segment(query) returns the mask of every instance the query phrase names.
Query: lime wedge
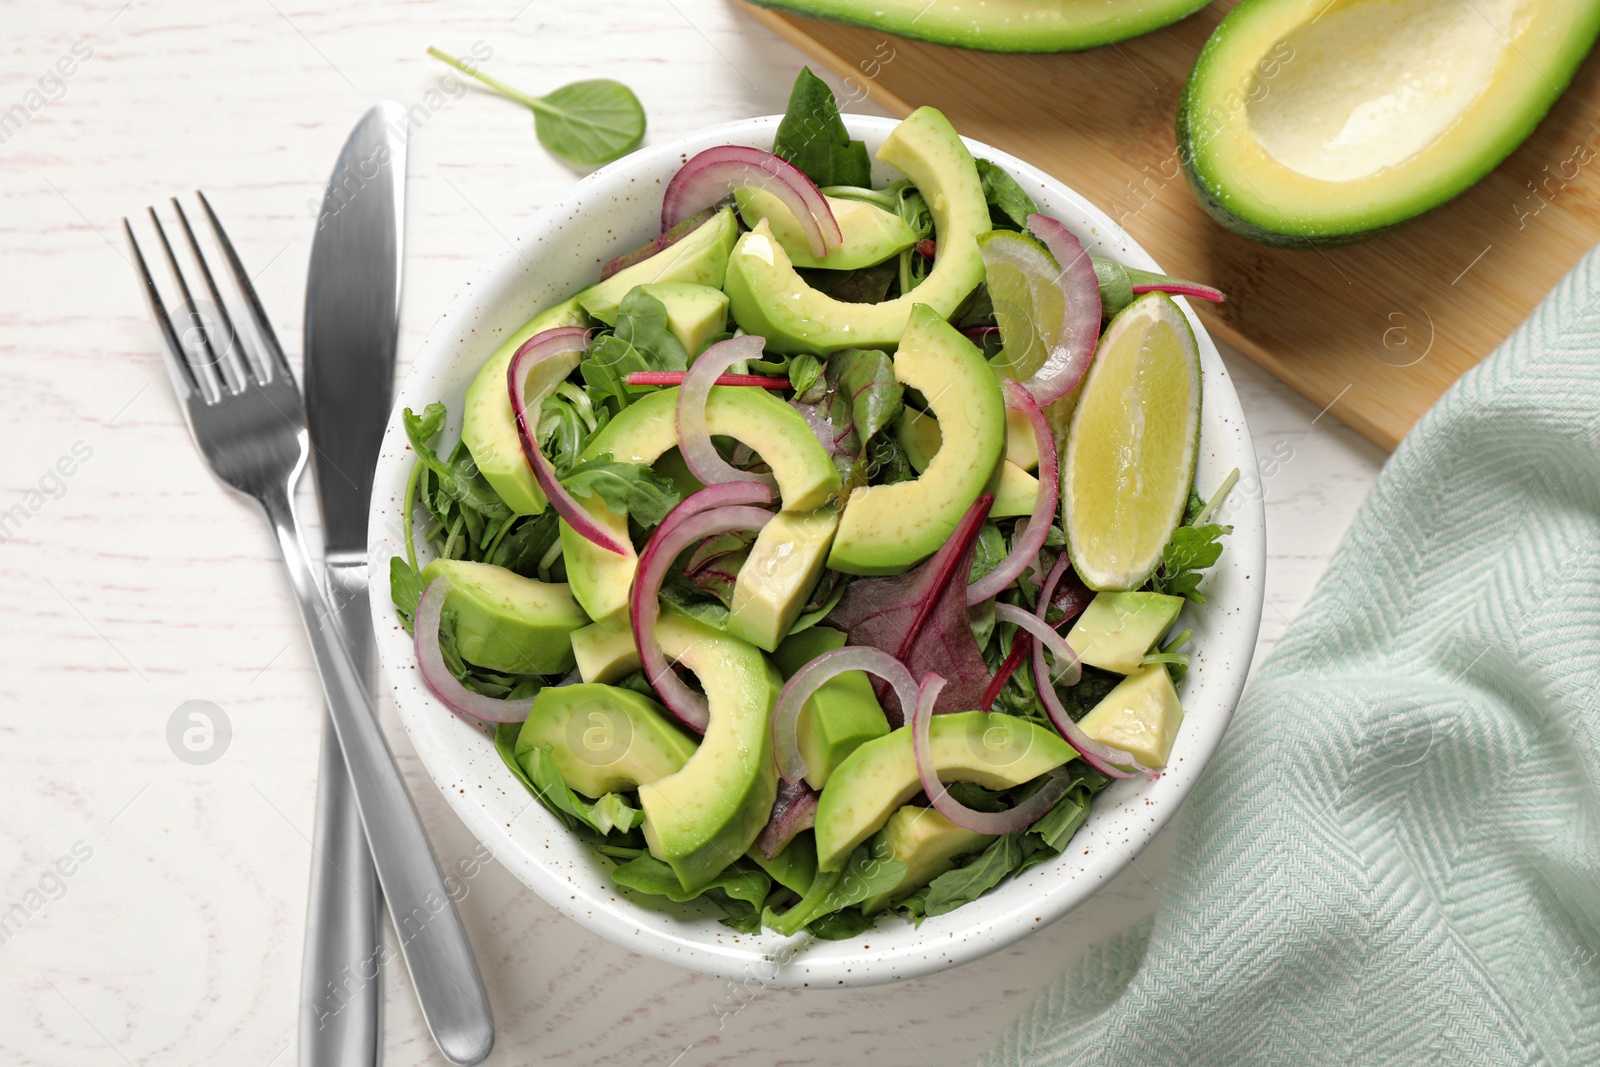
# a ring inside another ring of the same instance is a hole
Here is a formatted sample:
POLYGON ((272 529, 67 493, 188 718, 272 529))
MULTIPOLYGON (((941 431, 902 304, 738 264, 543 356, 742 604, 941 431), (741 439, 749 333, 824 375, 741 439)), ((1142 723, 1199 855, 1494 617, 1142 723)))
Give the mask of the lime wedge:
MULTIPOLYGON (((1025 383, 1044 363, 1051 351, 1060 345, 1065 312, 1065 297, 1059 279, 1060 267, 1042 243, 1030 235, 997 229, 977 239, 985 265, 988 290, 1004 349, 990 361, 997 375, 1025 383)), ((1081 386, 1045 407, 1046 417, 1058 442, 1065 438, 1081 386)))
POLYGON ((1073 566, 1091 590, 1135 590, 1144 584, 1160 563, 1162 551, 1182 517, 1192 483, 1197 452, 1201 389, 1200 361, 1195 338, 1182 310, 1165 294, 1151 292, 1134 300, 1107 327, 1084 383, 1069 431, 1062 471, 1063 522, 1073 566))

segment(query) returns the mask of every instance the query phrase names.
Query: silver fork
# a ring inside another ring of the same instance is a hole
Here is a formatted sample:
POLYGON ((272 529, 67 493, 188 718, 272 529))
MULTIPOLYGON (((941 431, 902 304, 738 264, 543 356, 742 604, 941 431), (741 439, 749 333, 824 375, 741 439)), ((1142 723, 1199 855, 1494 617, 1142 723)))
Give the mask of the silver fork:
MULTIPOLYGON (((332 624, 300 534, 293 503, 294 489, 307 462, 309 443, 300 392, 247 273, 204 194, 196 194, 237 288, 238 301, 255 337, 252 345, 237 331, 183 207, 175 197, 171 204, 216 313, 211 322, 202 314, 154 207, 148 212, 179 291, 186 327, 181 339, 127 219, 122 220, 150 309, 165 344, 167 366, 195 444, 220 481, 259 503, 274 534, 297 601, 349 773, 381 887, 428 1026, 445 1058, 460 1066, 480 1063, 489 1055, 495 1038, 487 998, 468 940, 409 795, 372 710, 370 698, 332 624)), ((371 980, 358 974, 349 981, 371 980)))

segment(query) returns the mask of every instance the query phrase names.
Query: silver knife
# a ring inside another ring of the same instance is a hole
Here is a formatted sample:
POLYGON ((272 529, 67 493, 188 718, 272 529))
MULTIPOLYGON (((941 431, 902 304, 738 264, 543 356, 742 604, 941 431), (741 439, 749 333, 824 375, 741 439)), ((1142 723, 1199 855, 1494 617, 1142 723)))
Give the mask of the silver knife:
MULTIPOLYGON (((379 446, 391 406, 402 266, 407 119, 401 105, 387 101, 368 110, 347 140, 326 188, 313 243, 305 309, 304 370, 307 416, 324 527, 326 587, 334 626, 371 692, 373 648, 368 601, 367 518, 379 446)), ((346 768, 330 726, 325 722, 315 831, 313 869, 302 980, 299 1062, 305 1067, 376 1067, 379 1045, 380 962, 384 955, 379 914, 379 888, 346 768)), ((442 1052, 454 1064, 476 1064, 489 1055, 494 1037, 487 999, 469 949, 454 953, 442 944, 425 968, 413 946, 405 952, 424 1015, 442 1052)), ((453 908, 447 906, 422 928, 400 932, 412 940, 465 937, 453 908)))

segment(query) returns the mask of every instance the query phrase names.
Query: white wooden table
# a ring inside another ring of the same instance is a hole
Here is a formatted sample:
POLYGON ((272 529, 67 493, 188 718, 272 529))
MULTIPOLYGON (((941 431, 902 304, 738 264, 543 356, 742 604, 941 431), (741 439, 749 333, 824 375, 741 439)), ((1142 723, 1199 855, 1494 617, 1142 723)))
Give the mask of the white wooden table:
MULTIPOLYGON (((424 48, 493 48, 488 70, 535 93, 599 74, 627 80, 648 107, 653 141, 711 123, 781 110, 801 57, 721 0, 315 4, 302 0, 55 0, 7 3, 0 71, 0 403, 5 425, 0 461, 0 627, 0 1062, 13 1065, 218 1064, 247 1067, 292 1064, 318 734, 320 695, 270 542, 255 514, 217 487, 194 454, 173 403, 121 239, 119 219, 179 191, 206 188, 231 231, 290 350, 296 351, 314 205, 338 147, 362 109, 386 95, 415 106, 401 370, 442 308, 480 262, 575 176, 537 146, 526 110, 477 91, 448 97, 424 48), (223 756, 204 766, 180 761, 168 741, 168 720, 192 699, 221 706, 233 730, 223 756)), ((390 717, 389 732, 442 862, 467 866, 461 908, 480 956, 500 1033, 493 1064, 968 1064, 1082 948, 1150 914, 1166 864, 1161 843, 1074 915, 1008 951, 933 978, 861 992, 741 992, 618 949, 558 915, 477 852, 390 717)), ((1233 353, 1228 358, 1263 460, 1270 531, 1263 652, 1303 603, 1384 457, 1233 353)), ((386 972, 385 1064, 438 1063, 404 976, 386 972)))

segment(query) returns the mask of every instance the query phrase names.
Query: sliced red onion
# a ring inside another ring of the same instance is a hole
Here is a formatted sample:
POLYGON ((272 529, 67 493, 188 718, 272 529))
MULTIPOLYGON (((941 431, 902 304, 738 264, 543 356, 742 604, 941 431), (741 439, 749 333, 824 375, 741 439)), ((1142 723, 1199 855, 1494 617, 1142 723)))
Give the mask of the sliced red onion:
POLYGON ((1077 684, 1081 677, 1081 667, 1077 654, 1060 634, 1042 618, 1019 607, 998 602, 995 606, 996 620, 1016 625, 1040 642, 1056 657, 1058 668, 1053 680, 1069 686, 1077 684))
POLYGON ((786 206, 806 233, 813 255, 820 258, 843 241, 840 228, 823 194, 802 171, 768 151, 745 146, 725 145, 704 150, 685 163, 669 182, 663 199, 662 228, 667 230, 697 211, 715 205, 739 188, 758 188, 770 193, 786 206))
MULTIPOLYGON (((725 374, 718 375, 713 384, 719 386, 758 387, 778 391, 788 390, 792 387, 788 378, 764 375, 737 374, 725 374)), ((680 386, 689 372, 677 371, 637 371, 628 373, 625 378, 626 384, 636 386, 680 386)))
POLYGON ((1025 387, 1011 379, 1003 382, 1008 408, 1020 411, 1029 419, 1039 454, 1039 489, 1034 509, 1011 551, 995 568, 967 587, 967 604, 974 605, 993 598, 1009 586, 1033 564, 1047 539, 1059 498, 1057 451, 1050 427, 1038 403, 1025 387))
POLYGON ((957 801, 939 780, 931 749, 930 730, 934 705, 946 681, 936 673, 928 673, 921 682, 911 724, 913 749, 919 779, 934 808, 956 825, 974 832, 997 836, 1025 829, 1044 815, 1066 791, 1067 783, 1061 775, 1052 772, 1049 781, 1020 804, 1003 812, 979 812, 957 801))
POLYGON ((1060 268, 1058 280, 1065 298, 1065 314, 1059 342, 1025 384, 1041 406, 1046 406, 1070 392, 1076 387, 1089 367, 1098 342, 1102 310, 1098 281, 1090 258, 1074 235, 1060 221, 1035 213, 1027 218, 1029 230, 1044 243, 1060 268))
POLYGON ((883 650, 866 645, 848 645, 822 653, 791 676, 781 692, 773 712, 773 742, 780 773, 785 781, 793 783, 803 779, 810 769, 799 749, 798 738, 798 722, 805 703, 826 683, 841 674, 859 670, 884 680, 894 689, 902 708, 914 708, 917 691, 916 683, 902 662, 883 650))
POLYGON ((718 342, 700 354, 683 378, 678 399, 676 417, 680 452, 687 466, 697 479, 708 485, 739 481, 747 481, 770 485, 776 484, 773 475, 744 471, 730 465, 715 449, 707 424, 706 407, 711 388, 720 375, 736 362, 761 358, 766 341, 760 336, 745 335, 718 342))
POLYGON ((770 501, 772 493, 768 486, 745 483, 727 483, 700 490, 681 502, 659 525, 640 557, 630 597, 630 614, 633 633, 644 673, 666 706, 689 728, 703 734, 709 719, 707 700, 679 678, 667 661, 654 631, 660 610, 659 589, 674 559, 693 543, 724 532, 761 529, 773 514, 750 504, 770 501))
POLYGON ((605 550, 624 556, 628 550, 594 519, 559 481, 549 460, 542 454, 536 438, 537 422, 536 407, 542 397, 530 399, 525 391, 528 375, 539 363, 556 356, 586 351, 589 344, 589 331, 580 327, 561 327, 542 332, 532 337, 519 348, 508 365, 507 374, 508 391, 523 451, 539 485, 553 509, 579 534, 605 550))
POLYGON ((814 826, 819 794, 804 782, 792 783, 785 781, 779 784, 776 798, 767 824, 755 843, 768 859, 772 859, 789 844, 797 834, 814 826))
POLYGON ((483 722, 498 723, 523 722, 530 714, 533 699, 505 700, 489 697, 466 688, 450 671, 445 661, 440 644, 440 629, 443 606, 450 587, 449 579, 436 576, 425 589, 413 617, 414 647, 420 674, 427 685, 451 710, 483 722))

